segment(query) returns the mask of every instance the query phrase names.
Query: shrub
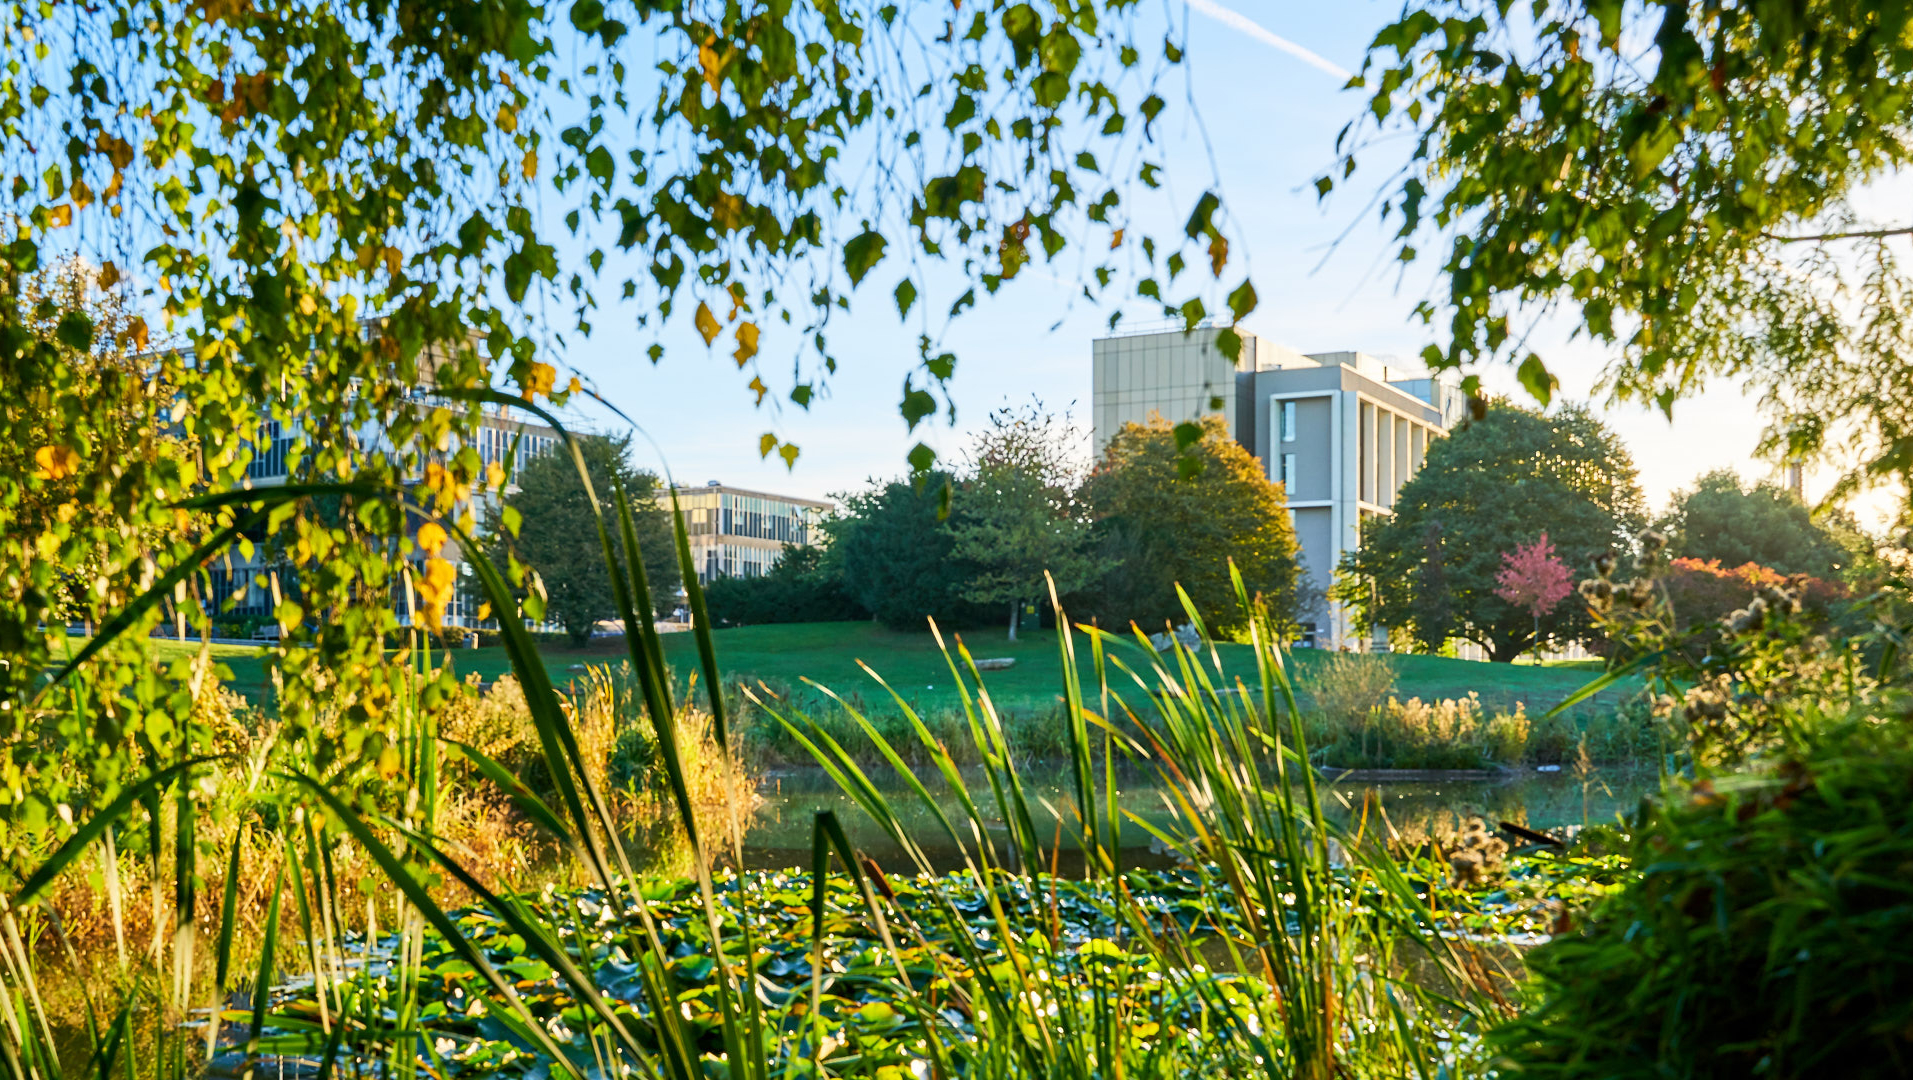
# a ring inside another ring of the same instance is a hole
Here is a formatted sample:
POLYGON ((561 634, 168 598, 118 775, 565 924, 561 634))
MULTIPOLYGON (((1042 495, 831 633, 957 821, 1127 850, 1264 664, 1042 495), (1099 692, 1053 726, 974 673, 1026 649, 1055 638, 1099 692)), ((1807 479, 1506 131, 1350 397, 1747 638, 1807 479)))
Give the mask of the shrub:
POLYGON ((1720 621, 1738 609, 1742 609, 1765 590, 1792 585, 1811 621, 1824 621, 1846 594, 1842 585, 1811 577, 1790 578, 1776 571, 1751 562, 1731 569, 1723 568, 1718 560, 1672 559, 1660 578, 1679 628, 1683 630, 1720 621))
POLYGON ((1904 722, 1861 719, 1825 733, 1745 774, 1695 783, 1643 808, 1630 843, 1638 878, 1587 913, 1584 924, 1530 954, 1539 989, 1531 1008, 1489 1035, 1508 1073, 1555 1077, 1900 1076, 1913 1064, 1905 1033, 1913 1029, 1913 859, 1913 758, 1904 722))
POLYGON ((1307 687, 1317 711, 1334 723, 1345 724, 1365 720, 1371 712, 1390 698, 1396 687, 1396 673, 1392 661, 1385 656, 1365 653, 1337 653, 1318 667, 1307 681, 1307 687))
POLYGON ((1323 713, 1310 737, 1311 748, 1322 764, 1343 768, 1474 769, 1519 762, 1526 756, 1530 727, 1524 707, 1518 704, 1512 714, 1486 713, 1476 693, 1464 698, 1425 702, 1416 697, 1404 702, 1394 698, 1356 718, 1323 713))
MULTIPOLYGON (((591 782, 620 804, 636 824, 670 820, 674 812, 653 733, 633 698, 628 665, 588 667, 577 691, 562 700, 573 735, 578 740, 591 782)), ((450 702, 439 723, 442 736, 469 745, 502 765, 543 798, 555 799, 557 791, 518 680, 506 674, 483 694, 468 682, 469 691, 450 702)), ((702 814, 729 803, 747 809, 754 799, 750 779, 717 750, 708 713, 695 706, 694 684, 679 687, 676 731, 687 785, 702 814)))
POLYGON ((715 580, 706 589, 707 609, 715 626, 733 626, 781 623, 846 621, 868 619, 871 613, 850 594, 839 572, 825 562, 822 548, 795 547, 787 549, 766 575, 758 577, 728 577, 715 580))

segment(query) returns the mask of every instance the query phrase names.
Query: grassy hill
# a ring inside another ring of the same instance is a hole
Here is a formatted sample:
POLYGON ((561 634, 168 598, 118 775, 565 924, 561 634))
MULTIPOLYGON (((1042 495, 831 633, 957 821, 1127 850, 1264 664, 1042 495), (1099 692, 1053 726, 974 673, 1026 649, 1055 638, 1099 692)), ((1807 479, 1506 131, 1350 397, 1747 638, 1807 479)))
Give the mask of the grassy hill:
MULTIPOLYGON (((958 706, 949 666, 928 633, 905 633, 862 622, 759 626, 717 631, 713 638, 726 679, 765 681, 778 691, 802 691, 805 678, 872 706, 889 700, 887 694, 858 664, 864 662, 907 700, 928 710, 958 706)), ((1598 665, 1503 665, 1418 655, 1395 655, 1399 697, 1454 698, 1476 691, 1487 705, 1509 708, 1523 702, 1531 714, 1547 710, 1598 674, 1598 665)), ((1014 658, 1015 667, 985 673, 985 683, 1000 707, 1009 711, 1047 710, 1061 699, 1060 658, 1054 631, 1029 632, 1014 644, 995 628, 950 636, 963 642, 976 658, 1014 658)), ((584 650, 548 645, 543 654, 548 668, 559 685, 574 675, 573 666, 618 662, 625 654, 622 642, 595 642, 584 650)), ((491 679, 510 669, 502 648, 451 652, 455 668, 491 679)), ((1226 676, 1253 684, 1257 675, 1247 646, 1225 644, 1217 647, 1226 676)), ((666 654, 680 674, 688 674, 698 663, 693 635, 680 633, 665 636, 666 654)), ((1331 654, 1299 649, 1293 657, 1301 683, 1331 654)), ((1078 662, 1087 692, 1093 692, 1095 677, 1087 640, 1078 636, 1078 662)), ((1138 646, 1124 644, 1110 653, 1141 673, 1147 670, 1145 654, 1138 646)), ((1600 703, 1614 703, 1640 688, 1636 679, 1603 694, 1600 703)), ((1112 667, 1111 686, 1133 688, 1133 682, 1112 667)))

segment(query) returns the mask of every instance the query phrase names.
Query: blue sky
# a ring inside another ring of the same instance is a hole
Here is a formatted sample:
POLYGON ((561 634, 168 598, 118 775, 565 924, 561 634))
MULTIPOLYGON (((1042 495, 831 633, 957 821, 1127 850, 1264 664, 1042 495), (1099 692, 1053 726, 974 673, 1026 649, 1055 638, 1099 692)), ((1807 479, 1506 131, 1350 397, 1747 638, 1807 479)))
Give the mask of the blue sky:
MULTIPOLYGON (((1189 21, 1187 81, 1178 75, 1161 121, 1171 198, 1183 214, 1214 176, 1234 220, 1234 254, 1246 258, 1262 302, 1245 325, 1267 339, 1308 352, 1347 349, 1410 360, 1432 339, 1408 314, 1431 287, 1428 268, 1401 275, 1368 200, 1388 171, 1379 155, 1325 204, 1318 204, 1311 181, 1332 162, 1335 135, 1363 104, 1328 68, 1359 68, 1366 43, 1400 6, 1359 0, 1312 4, 1248 0, 1174 0, 1173 17, 1189 21)), ((713 481, 798 495, 822 496, 903 472, 905 452, 920 438, 952 458, 993 407, 1036 399, 1088 422, 1091 340, 1103 331, 1111 307, 1085 303, 1069 278, 1075 262, 1045 272, 1040 264, 955 323, 941 342, 961 357, 952 389, 958 415, 909 434, 896 410, 900 384, 916 362, 914 327, 902 327, 876 295, 834 337, 845 367, 811 409, 756 407, 742 374, 720 348, 708 351, 681 328, 662 365, 642 357, 652 335, 639 333, 616 307, 601 313, 593 338, 572 344, 566 358, 648 431, 679 483, 713 481), (795 468, 757 456, 758 437, 767 430, 803 448, 795 468)), ((1752 480, 1772 474, 1752 453, 1762 427, 1756 409, 1734 386, 1722 385, 1677 406, 1672 427, 1659 413, 1624 407, 1603 413, 1630 446, 1652 508, 1704 471, 1731 466, 1752 480)), ((1587 398, 1606 358, 1603 352, 1544 331, 1535 338, 1571 398, 1587 398)), ((1488 385, 1516 394, 1512 372, 1490 368, 1481 373, 1488 385)), ((1161 317, 1140 301, 1125 310, 1137 322, 1161 317)), ((1165 211, 1152 223, 1160 235, 1180 224, 1165 211)), ((1809 476, 1809 497, 1831 479, 1809 476)), ((775 387, 778 369, 771 360, 764 376, 775 387)))

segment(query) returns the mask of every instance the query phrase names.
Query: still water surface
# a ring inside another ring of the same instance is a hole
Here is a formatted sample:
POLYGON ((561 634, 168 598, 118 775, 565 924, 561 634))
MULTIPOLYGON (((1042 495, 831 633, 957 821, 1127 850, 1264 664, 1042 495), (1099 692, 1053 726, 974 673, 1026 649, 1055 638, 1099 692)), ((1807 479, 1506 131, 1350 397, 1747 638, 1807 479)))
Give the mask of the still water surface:
MULTIPOLYGON (((1651 771, 1599 771, 1584 779, 1566 772, 1544 773, 1526 770, 1485 778, 1323 782, 1324 807, 1331 819, 1353 827, 1366 804, 1371 829, 1381 830, 1383 814, 1397 832, 1410 838, 1451 833, 1466 818, 1513 822, 1531 829, 1560 832, 1587 824, 1609 824, 1634 810, 1642 796, 1657 789, 1659 777, 1651 771)), ((816 811, 834 810, 852 843, 888 869, 905 870, 909 864, 903 852, 821 770, 787 770, 767 777, 759 789, 763 800, 746 835, 745 863, 757 869, 809 868, 816 811)), ((870 771, 905 830, 933 860, 953 867, 959 857, 938 819, 904 783, 885 771, 870 771)), ((1031 770, 1031 814, 1040 833, 1053 831, 1057 820, 1045 803, 1072 818, 1073 797, 1067 764, 1058 762, 1052 770, 1031 770)), ((1138 776, 1117 788, 1120 808, 1175 836, 1182 831, 1154 779, 1138 776)), ((1150 851, 1152 836, 1126 819, 1121 840, 1127 865, 1161 865, 1164 855, 1150 851)), ((950 821, 961 823, 963 810, 948 793, 940 777, 927 776, 922 780, 950 821)), ((971 798, 987 813, 994 812, 987 780, 980 775, 969 779, 971 798)), ((1063 849, 1075 847, 1065 835, 1063 849)))

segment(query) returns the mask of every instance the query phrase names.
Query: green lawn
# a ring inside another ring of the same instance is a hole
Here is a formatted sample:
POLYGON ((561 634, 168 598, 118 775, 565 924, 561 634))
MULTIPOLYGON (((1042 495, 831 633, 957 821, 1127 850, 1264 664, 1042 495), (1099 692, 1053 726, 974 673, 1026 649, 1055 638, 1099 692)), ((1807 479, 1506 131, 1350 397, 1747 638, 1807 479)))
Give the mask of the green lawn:
MULTIPOLYGON (((263 648, 247 645, 209 644, 212 660, 230 670, 229 686, 255 703, 266 700, 269 678, 265 661, 269 654, 263 648)), ((202 644, 190 640, 182 642, 166 638, 152 638, 150 644, 155 658, 161 665, 170 665, 173 661, 197 655, 202 644)), ((90 639, 78 636, 67 638, 68 655, 77 654, 90 639)), ((54 662, 58 663, 64 656, 55 646, 54 662)))
MULTIPOLYGON (((891 631, 869 622, 766 625, 715 632, 719 663, 727 679, 768 682, 777 690, 802 690, 805 677, 873 707, 889 698, 857 662, 866 663, 919 709, 956 708, 949 668, 928 634, 891 631)), ((1477 691, 1487 705, 1505 708, 1522 701, 1531 714, 1545 711, 1598 674, 1598 663, 1500 665, 1420 655, 1397 655, 1398 697, 1455 698, 1477 691)), ((1014 658, 1014 668, 985 673, 986 684, 1001 709, 1020 712, 1049 709, 1060 699, 1059 658, 1054 631, 1032 631, 1012 645, 998 628, 956 634, 978 658, 1014 658)), ((540 653, 555 683, 562 687, 589 665, 618 663, 627 655, 622 641, 597 641, 583 649, 547 644, 540 653)), ((213 657, 233 672, 232 687, 256 702, 265 700, 269 680, 263 650, 247 646, 212 645, 213 657)), ((511 669, 503 648, 492 648, 441 653, 457 672, 493 680, 511 669)), ((666 654, 681 677, 697 666, 695 639, 678 632, 664 637, 666 654)), ((1218 645, 1227 676, 1253 683, 1256 676, 1247 646, 1218 645)), ((162 662, 197 652, 197 644, 156 639, 153 644, 162 662)), ((1095 678, 1087 640, 1078 636, 1078 655, 1086 692, 1094 693, 1095 678)), ((1329 654, 1299 649, 1293 654, 1302 682, 1329 654)), ((1113 652, 1139 671, 1145 662, 1138 646, 1124 644, 1113 652)), ((1601 702, 1617 701, 1640 687, 1637 678, 1601 695, 1601 702)), ((1134 686, 1112 669, 1113 686, 1134 686)))
MULTIPOLYGON (((778 689, 801 689, 803 677, 873 705, 889 698, 857 662, 866 663, 907 699, 924 708, 956 707, 949 667, 929 634, 891 631, 869 622, 760 626, 718 631, 713 635, 721 668, 728 679, 765 680, 778 689)), ((1477 691, 1486 704, 1506 708, 1522 701, 1532 715, 1547 710, 1598 674, 1598 664, 1502 665, 1417 655, 1397 655, 1398 697, 1455 698, 1477 691)), ((977 658, 1015 658, 1014 668, 985 673, 985 682, 1000 707, 1014 711, 1046 709, 1061 699, 1060 663, 1054 631, 1031 632, 1012 645, 998 628, 957 634, 977 658)), ((561 687, 582 665, 616 662, 625 655, 622 642, 598 642, 582 650, 548 645, 543 654, 548 669, 561 687)), ((510 669, 502 648, 449 653, 455 669, 492 679, 510 669)), ((666 654, 681 675, 696 667, 696 643, 691 634, 677 633, 664 637, 666 654)), ((1218 646, 1228 677, 1255 681, 1253 661, 1246 646, 1218 646)), ((1086 688, 1093 692, 1095 678, 1087 640, 1078 636, 1078 658, 1086 688)), ((1304 682, 1310 669, 1328 658, 1326 653, 1298 649, 1294 660, 1304 682)), ((1115 651, 1135 669, 1144 665, 1140 648, 1126 644, 1115 651)), ((1616 701, 1640 687, 1637 678, 1603 694, 1602 702, 1616 701)), ((1112 671, 1112 685, 1134 685, 1112 671)))

